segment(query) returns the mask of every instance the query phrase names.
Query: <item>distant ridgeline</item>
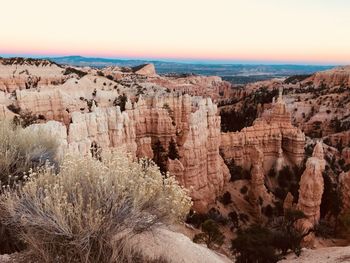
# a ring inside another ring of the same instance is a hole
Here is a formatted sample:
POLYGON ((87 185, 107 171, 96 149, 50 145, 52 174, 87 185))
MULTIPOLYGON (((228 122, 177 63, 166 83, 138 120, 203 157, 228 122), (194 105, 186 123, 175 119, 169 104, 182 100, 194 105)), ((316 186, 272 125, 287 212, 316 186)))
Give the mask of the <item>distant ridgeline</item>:
POLYGON ((326 70, 332 68, 332 66, 296 65, 267 65, 229 64, 225 63, 221 64, 217 63, 213 64, 201 62, 195 63, 174 62, 153 60, 135 60, 119 59, 97 58, 90 58, 79 56, 68 56, 64 57, 46 58, 57 63, 62 64, 78 66, 88 66, 101 68, 108 66, 124 66, 133 67, 141 64, 152 63, 154 64, 158 74, 192 74, 223 77, 223 79, 229 81, 234 84, 244 84, 273 78, 288 77, 294 75, 299 75, 312 74, 318 71, 326 70))

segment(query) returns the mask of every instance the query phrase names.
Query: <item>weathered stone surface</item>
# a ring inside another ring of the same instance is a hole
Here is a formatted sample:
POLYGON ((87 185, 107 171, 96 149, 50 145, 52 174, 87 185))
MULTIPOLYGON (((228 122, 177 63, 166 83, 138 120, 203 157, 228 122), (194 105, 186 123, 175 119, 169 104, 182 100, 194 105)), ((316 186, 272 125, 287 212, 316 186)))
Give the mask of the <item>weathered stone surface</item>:
POLYGON ((244 92, 238 94, 237 90, 232 89, 232 85, 227 81, 223 81, 220 77, 214 76, 194 76, 190 76, 180 77, 164 77, 152 78, 151 82, 166 88, 170 91, 181 93, 185 93, 194 96, 198 96, 209 97, 216 101, 230 98, 236 96, 243 96, 244 92))
POLYGON ((340 86, 344 85, 342 86, 350 87, 350 66, 343 66, 328 70, 315 73, 315 74, 306 80, 304 82, 308 82, 312 81, 316 87, 318 87, 322 85, 325 85, 329 87, 340 86))
POLYGON ((256 147, 251 152, 252 167, 251 172, 251 179, 250 183, 251 185, 249 195, 250 201, 253 206, 254 211, 257 218, 261 218, 261 208, 262 202, 271 202, 271 197, 268 193, 264 183, 265 178, 263 166, 264 158, 263 152, 260 148, 256 147))
MULTIPOLYGON (((229 176, 228 170, 219 154, 220 136, 220 117, 216 115, 217 109, 216 105, 212 104, 211 99, 201 100, 197 103, 198 110, 190 114, 188 122, 188 128, 186 124, 180 132, 180 141, 183 141, 179 146, 180 161, 183 165, 184 169, 182 174, 180 173, 181 169, 177 164, 175 173, 181 184, 188 188, 192 188, 191 193, 194 203, 194 208, 198 211, 205 211, 209 203, 214 203, 215 199, 220 193, 228 180, 229 176)), ((170 173, 173 172, 169 169, 170 173)))
POLYGON ((0 59, 0 91, 11 92, 18 89, 23 89, 34 88, 38 86, 46 86, 50 84, 56 84, 64 82, 64 80, 68 77, 63 75, 64 69, 61 67, 46 60, 39 60, 35 61, 28 59, 0 59))
POLYGON ((137 139, 137 149, 136 156, 140 158, 145 158, 152 159, 154 155, 152 148, 151 139, 150 137, 143 137, 145 138, 141 138, 137 139))
POLYGON ((120 112, 119 106, 116 108, 97 108, 92 112, 83 114, 79 112, 74 112, 72 115, 72 122, 69 126, 68 140, 69 148, 71 151, 82 154, 89 154, 90 149, 93 142, 103 149, 107 150, 110 148, 116 148, 123 147, 135 157, 137 148, 134 122, 126 112, 120 112))
POLYGON ((350 211, 350 171, 346 172, 344 172, 340 174, 339 178, 341 194, 342 194, 342 203, 343 201, 342 213, 349 213, 350 211))
POLYGON ((289 191, 284 201, 283 206, 284 211, 288 210, 293 209, 295 208, 295 204, 293 202, 294 198, 292 194, 289 191))
POLYGON ((344 159, 345 163, 346 164, 350 164, 350 147, 345 147, 342 151, 342 158, 344 159))
POLYGON ((281 93, 279 97, 272 105, 271 109, 264 112, 260 118, 256 119, 252 127, 247 127, 238 132, 221 133, 221 144, 220 148, 226 159, 233 159, 236 164, 248 169, 252 166, 250 155, 252 149, 257 146, 263 151, 264 157, 264 170, 266 172, 275 167, 279 169, 284 165, 300 165, 304 157, 305 136, 302 131, 291 124, 290 114, 287 110, 281 93))
POLYGON ((324 155, 322 143, 318 142, 315 147, 313 152, 312 157, 307 160, 305 170, 301 177, 300 183, 299 194, 299 198, 297 206, 297 209, 302 211, 307 218, 299 220, 299 225, 305 232, 317 224, 320 218, 320 207, 323 193, 324 189, 324 182, 322 174, 325 168, 326 163, 324 159, 324 155))
POLYGON ((152 231, 139 234, 132 237, 129 244, 133 247, 141 248, 142 254, 146 255, 152 259, 164 258, 167 261, 177 263, 192 263, 196 262, 207 263, 227 263, 232 262, 230 259, 223 255, 215 252, 201 245, 195 243, 183 234, 174 232, 164 227, 160 227, 152 231))
POLYGON ((39 92, 38 91, 16 90, 16 94, 18 106, 23 110, 27 110, 37 115, 42 115, 47 120, 56 120, 68 125, 70 121, 70 112, 79 111, 79 106, 83 105, 78 101, 80 100, 75 100, 67 94, 60 90, 47 90, 39 92))
POLYGON ((149 76, 153 76, 157 74, 156 73, 155 68, 153 64, 146 64, 135 68, 132 69, 134 69, 134 73, 141 75, 149 76))
MULTIPOLYGON (((122 147, 132 154, 132 156, 153 158, 151 145, 158 139, 166 150, 171 138, 176 138, 180 159, 173 161, 169 160, 168 165, 169 172, 175 175, 181 184, 190 190, 194 203, 194 208, 200 211, 206 211, 208 205, 214 203, 216 198, 221 192, 229 177, 229 172, 219 153, 220 137, 220 118, 217 114, 217 107, 211 100, 198 98, 193 101, 189 95, 174 97, 160 98, 156 97, 144 100, 141 96, 133 106, 129 100, 126 104, 124 112, 120 112, 119 107, 98 108, 93 102, 89 113, 74 112, 70 114, 71 120, 67 125, 66 142, 67 151, 84 155, 91 154, 91 148, 93 144, 105 151, 115 148, 122 147)), ((54 129, 53 125, 47 125, 54 129)), ((40 108, 35 110, 39 112, 40 108)))

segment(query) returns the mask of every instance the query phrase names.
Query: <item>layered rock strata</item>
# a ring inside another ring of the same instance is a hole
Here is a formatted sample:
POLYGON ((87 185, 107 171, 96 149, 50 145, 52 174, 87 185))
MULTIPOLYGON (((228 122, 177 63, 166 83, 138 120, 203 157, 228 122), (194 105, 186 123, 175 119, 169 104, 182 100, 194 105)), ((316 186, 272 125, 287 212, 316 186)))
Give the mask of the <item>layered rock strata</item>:
POLYGON ((12 59, 0 59, 0 90, 7 92, 12 92, 18 89, 25 89, 34 88, 40 86, 45 86, 51 84, 58 84, 63 82, 68 77, 63 75, 64 69, 58 65, 46 60, 37 60, 29 59, 16 58, 12 59))
POLYGON ((66 146, 63 152, 72 152, 85 155, 92 154, 92 148, 100 148, 105 151, 115 148, 125 148, 132 156, 152 158, 153 154, 151 146, 158 139, 166 150, 172 137, 176 139, 180 159, 168 160, 168 171, 174 175, 182 185, 189 189, 194 202, 194 208, 200 211, 205 212, 209 205, 215 202, 216 197, 220 194, 229 178, 228 170, 219 154, 220 138, 220 118, 217 114, 217 106, 209 99, 192 99, 188 95, 176 97, 144 99, 140 97, 134 105, 128 100, 125 106, 125 111, 121 112, 119 107, 100 108, 93 104, 89 113, 73 112, 71 116, 71 122, 66 126, 58 122, 51 122, 41 125, 52 133, 52 129, 64 130, 60 136, 55 135, 63 141, 62 145, 66 146))
POLYGON ((307 161, 305 170, 301 177, 300 183, 298 204, 297 205, 297 209, 301 211, 305 214, 306 218, 299 220, 298 224, 305 232, 314 227, 318 222, 320 218, 320 207, 323 193, 324 189, 324 182, 322 174, 325 168, 326 161, 324 159, 324 153, 322 143, 318 142, 315 147, 312 156, 307 161))
POLYGON ((341 86, 350 87, 350 66, 342 66, 336 68, 324 71, 318 72, 313 75, 309 78, 304 81, 307 82, 313 82, 313 84, 317 87, 322 86, 320 85, 325 85, 328 87, 341 86))
POLYGON ((339 177, 340 187, 342 198, 342 204, 343 204, 342 208, 342 212, 343 214, 348 213, 350 213, 350 171, 346 172, 341 173, 339 177))
POLYGON ((261 117, 255 120, 253 126, 244 128, 239 132, 235 132, 221 133, 221 143, 220 148, 226 159, 233 159, 236 164, 248 169, 253 165, 250 157, 250 153, 253 148, 257 146, 262 150, 264 157, 264 169, 266 172, 275 167, 279 169, 284 165, 300 165, 304 158, 304 154, 305 136, 302 131, 291 124, 291 120, 290 113, 286 110, 286 105, 282 97, 281 92, 276 102, 274 101, 270 110, 264 111, 261 117))
POLYGON ((261 207, 263 202, 271 202, 271 197, 268 193, 264 183, 265 179, 264 168, 263 170, 264 155, 261 149, 255 146, 251 153, 252 166, 251 173, 251 179, 250 183, 251 185, 249 194, 250 202, 253 206, 256 218, 261 218, 261 207))
POLYGON ((198 110, 190 114, 188 124, 184 126, 179 135, 179 149, 180 161, 170 161, 169 168, 170 173, 175 174, 180 183, 191 190, 191 195, 194 202, 194 208, 198 211, 205 211, 208 205, 214 202, 216 197, 220 194, 229 178, 229 172, 223 160, 219 154, 220 138, 220 117, 216 115, 217 109, 216 104, 212 104, 211 99, 198 101, 198 110))

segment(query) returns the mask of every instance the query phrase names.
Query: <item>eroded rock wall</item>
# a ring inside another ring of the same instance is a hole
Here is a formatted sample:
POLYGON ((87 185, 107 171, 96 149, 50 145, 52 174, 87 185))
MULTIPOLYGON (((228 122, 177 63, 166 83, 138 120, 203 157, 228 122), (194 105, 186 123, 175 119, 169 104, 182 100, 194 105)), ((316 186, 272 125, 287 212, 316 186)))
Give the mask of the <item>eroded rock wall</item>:
POLYGON ((263 112, 262 116, 255 121, 252 126, 244 128, 239 132, 235 132, 221 133, 221 143, 220 148, 226 159, 233 159, 236 164, 248 169, 252 166, 250 153, 254 147, 259 147, 262 151, 264 155, 264 168, 267 172, 276 165, 280 167, 284 165, 300 165, 304 158, 304 154, 305 136, 302 131, 291 124, 290 114, 287 110, 281 94, 279 98, 273 102, 271 109, 263 112))
POLYGON ((175 175, 181 184, 189 189, 194 202, 194 208, 199 211, 205 212, 209 204, 213 204, 216 198, 221 192, 229 177, 229 172, 219 153, 220 139, 220 118, 217 114, 217 106, 209 99, 193 99, 187 95, 175 97, 144 99, 140 98, 138 102, 133 105, 128 100, 125 106, 125 111, 121 112, 119 107, 100 108, 93 104, 89 113, 73 112, 71 116, 71 121, 66 127, 58 122, 49 122, 45 124, 47 129, 56 129, 59 124, 66 132, 66 136, 59 136, 64 143, 66 151, 85 155, 92 154, 93 147, 107 151, 113 148, 124 148, 135 157, 145 157, 152 158, 153 154, 151 146, 158 139, 166 150, 171 139, 176 141, 180 159, 168 160, 168 169, 171 174, 175 175))

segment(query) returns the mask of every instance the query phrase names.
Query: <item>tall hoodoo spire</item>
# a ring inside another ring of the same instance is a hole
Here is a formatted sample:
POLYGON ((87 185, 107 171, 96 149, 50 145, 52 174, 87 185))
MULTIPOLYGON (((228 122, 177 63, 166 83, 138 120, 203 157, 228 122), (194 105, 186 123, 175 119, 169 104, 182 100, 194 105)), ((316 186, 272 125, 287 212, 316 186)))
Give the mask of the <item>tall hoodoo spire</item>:
POLYGON ((283 102, 283 88, 281 85, 279 88, 279 93, 278 97, 277 102, 281 102, 279 103, 283 102))

